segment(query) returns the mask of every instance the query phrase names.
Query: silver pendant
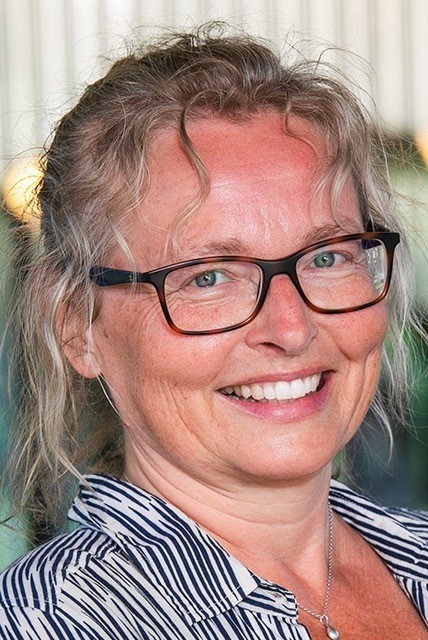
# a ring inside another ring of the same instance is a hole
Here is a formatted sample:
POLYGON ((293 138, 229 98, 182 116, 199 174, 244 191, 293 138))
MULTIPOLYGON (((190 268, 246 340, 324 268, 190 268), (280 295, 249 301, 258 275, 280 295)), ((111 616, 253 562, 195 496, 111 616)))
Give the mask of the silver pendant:
POLYGON ((337 640, 340 638, 340 634, 338 630, 332 626, 328 624, 327 624, 325 628, 326 628, 326 635, 332 640, 337 640))

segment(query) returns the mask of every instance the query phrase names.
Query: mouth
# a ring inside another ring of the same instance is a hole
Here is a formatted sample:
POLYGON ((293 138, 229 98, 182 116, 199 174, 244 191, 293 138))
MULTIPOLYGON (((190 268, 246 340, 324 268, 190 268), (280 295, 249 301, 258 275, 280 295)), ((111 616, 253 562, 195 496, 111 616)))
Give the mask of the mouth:
POLYGON ((287 402, 307 396, 318 391, 323 387, 325 380, 324 374, 320 373, 313 375, 288 381, 264 382, 258 382, 247 385, 242 385, 228 386, 219 390, 223 395, 232 397, 246 402, 269 403, 287 402))

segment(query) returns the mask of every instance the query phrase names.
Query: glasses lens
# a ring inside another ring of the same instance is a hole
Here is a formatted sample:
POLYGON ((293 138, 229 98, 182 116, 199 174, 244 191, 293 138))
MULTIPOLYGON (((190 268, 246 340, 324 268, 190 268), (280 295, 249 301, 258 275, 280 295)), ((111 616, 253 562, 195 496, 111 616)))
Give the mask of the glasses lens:
POLYGON ((202 262, 192 266, 179 268, 169 273, 165 281, 165 298, 167 307, 172 320, 179 329, 186 331, 208 331, 226 328, 245 321, 251 316, 257 304, 260 293, 260 287, 262 275, 260 268, 256 265, 249 263, 237 261, 202 262))
POLYGON ((328 310, 344 310, 365 305, 374 302, 384 293, 388 278, 388 259, 386 247, 380 239, 358 239, 328 244, 306 254, 298 261, 296 269, 299 281, 304 292, 310 302, 321 309, 328 310))

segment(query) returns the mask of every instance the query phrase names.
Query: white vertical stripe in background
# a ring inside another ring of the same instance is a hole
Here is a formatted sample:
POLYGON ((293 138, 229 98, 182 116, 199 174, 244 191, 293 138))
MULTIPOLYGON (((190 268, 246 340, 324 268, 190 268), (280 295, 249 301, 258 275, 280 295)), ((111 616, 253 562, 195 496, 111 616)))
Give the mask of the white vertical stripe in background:
POLYGON ((30 148, 43 144, 56 119, 73 104, 73 100, 87 82, 93 81, 108 65, 107 59, 122 54, 124 39, 133 42, 136 38, 135 27, 141 27, 138 33, 150 35, 162 26, 184 29, 211 19, 220 19, 243 25, 251 32, 280 42, 290 32, 295 41, 311 39, 346 47, 362 58, 337 57, 335 53, 325 53, 325 59, 340 63, 345 73, 351 74, 362 89, 373 95, 379 111, 388 126, 398 131, 416 131, 428 128, 428 0, 1 0, 0 22, 0 171, 9 159, 30 148))

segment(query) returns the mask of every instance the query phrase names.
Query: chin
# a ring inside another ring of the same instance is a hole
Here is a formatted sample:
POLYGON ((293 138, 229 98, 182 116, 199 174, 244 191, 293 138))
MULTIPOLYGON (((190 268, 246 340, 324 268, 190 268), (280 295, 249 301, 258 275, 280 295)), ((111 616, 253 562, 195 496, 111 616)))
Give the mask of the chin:
POLYGON ((325 451, 321 457, 319 449, 310 456, 307 449, 295 447, 292 452, 288 450, 286 454, 279 455, 278 451, 269 456, 265 446, 263 454, 255 453, 244 464, 244 456, 240 457, 239 463, 233 466, 236 475, 242 479, 244 483, 257 484, 279 484, 300 481, 318 474, 327 473, 331 476, 331 471, 334 454, 329 457, 325 451))

